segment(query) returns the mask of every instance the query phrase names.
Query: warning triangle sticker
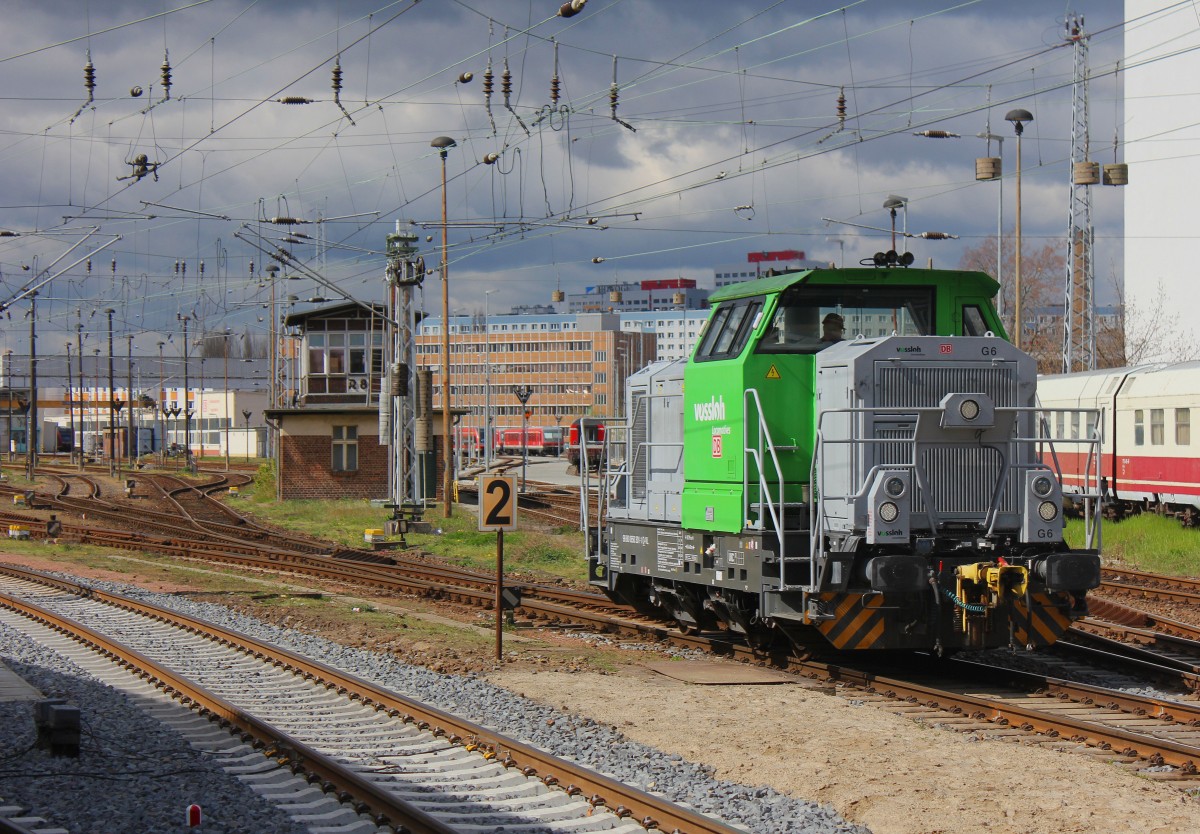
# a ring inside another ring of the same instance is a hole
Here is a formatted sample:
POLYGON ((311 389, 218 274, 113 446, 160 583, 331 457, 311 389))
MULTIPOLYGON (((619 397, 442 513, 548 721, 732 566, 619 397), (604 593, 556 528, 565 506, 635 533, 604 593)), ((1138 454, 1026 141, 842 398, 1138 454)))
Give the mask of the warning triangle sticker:
POLYGON ((781 375, 778 370, 773 363, 766 374, 765 378, 768 379, 777 380, 781 379, 781 375))

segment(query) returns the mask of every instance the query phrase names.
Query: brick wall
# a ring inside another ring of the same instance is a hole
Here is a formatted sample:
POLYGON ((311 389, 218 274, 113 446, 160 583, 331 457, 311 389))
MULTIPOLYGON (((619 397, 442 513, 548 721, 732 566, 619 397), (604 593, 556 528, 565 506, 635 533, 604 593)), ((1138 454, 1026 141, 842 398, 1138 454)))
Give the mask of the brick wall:
POLYGON ((358 470, 351 472, 335 472, 331 470, 332 436, 293 436, 283 435, 280 439, 280 461, 279 484, 282 499, 339 499, 344 498, 381 499, 387 497, 387 447, 380 445, 378 435, 358 435, 358 470))

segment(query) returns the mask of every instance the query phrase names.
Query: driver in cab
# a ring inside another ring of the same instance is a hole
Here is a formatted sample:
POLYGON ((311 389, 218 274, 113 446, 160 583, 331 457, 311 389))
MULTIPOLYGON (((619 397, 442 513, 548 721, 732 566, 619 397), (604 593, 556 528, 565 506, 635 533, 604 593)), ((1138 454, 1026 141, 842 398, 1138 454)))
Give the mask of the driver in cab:
POLYGON ((842 316, 836 313, 828 313, 822 321, 822 328, 821 343, 833 343, 842 341, 844 338, 844 320, 842 316))

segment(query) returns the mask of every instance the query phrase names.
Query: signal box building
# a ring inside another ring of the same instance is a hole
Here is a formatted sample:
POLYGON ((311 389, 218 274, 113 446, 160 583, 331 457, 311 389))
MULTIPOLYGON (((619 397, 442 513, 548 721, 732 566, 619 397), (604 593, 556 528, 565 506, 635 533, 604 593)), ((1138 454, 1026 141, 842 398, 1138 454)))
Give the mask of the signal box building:
POLYGON ((264 413, 279 435, 276 450, 278 498, 283 499, 385 498, 388 494, 388 452, 379 435, 379 396, 384 368, 387 328, 383 305, 368 307, 350 302, 286 316, 284 326, 294 329, 292 335, 299 343, 294 396, 288 406, 269 409, 264 413))

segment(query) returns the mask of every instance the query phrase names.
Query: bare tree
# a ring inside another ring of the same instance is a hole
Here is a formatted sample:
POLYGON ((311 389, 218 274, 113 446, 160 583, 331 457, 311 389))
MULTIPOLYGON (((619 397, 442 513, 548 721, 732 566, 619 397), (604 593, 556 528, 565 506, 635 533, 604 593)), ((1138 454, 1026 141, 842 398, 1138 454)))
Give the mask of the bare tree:
MULTIPOLYGON (((1061 371, 1063 332, 1060 293, 1066 264, 1060 247, 1052 242, 1035 251, 1022 251, 1021 307, 1022 311, 1022 348, 1035 357, 1041 373, 1057 373, 1061 371)), ((1004 274, 1001 280, 1002 321, 1009 334, 1015 334, 1015 248, 1012 239, 1006 237, 1000 243, 1004 274)), ((997 260, 997 238, 993 235, 978 246, 964 251, 958 268, 994 273, 997 260)))

